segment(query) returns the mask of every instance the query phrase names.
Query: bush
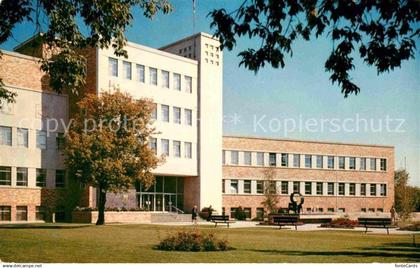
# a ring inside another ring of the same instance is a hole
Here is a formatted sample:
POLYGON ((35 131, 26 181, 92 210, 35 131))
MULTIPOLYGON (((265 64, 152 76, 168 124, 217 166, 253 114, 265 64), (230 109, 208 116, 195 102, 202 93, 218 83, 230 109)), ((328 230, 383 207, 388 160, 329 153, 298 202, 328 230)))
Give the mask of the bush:
POLYGON ((235 219, 240 220, 246 220, 246 214, 242 208, 243 207, 240 207, 236 209, 234 215, 235 219))
POLYGON ((333 219, 330 223, 320 225, 323 227, 342 228, 353 228, 359 225, 357 220, 352 220, 347 217, 343 217, 345 218, 341 218, 333 219))
POLYGON ((214 234, 203 234, 196 232, 183 232, 178 232, 176 235, 170 236, 159 243, 157 249, 161 250, 172 251, 225 251, 231 249, 228 244, 226 240, 218 240, 214 234))

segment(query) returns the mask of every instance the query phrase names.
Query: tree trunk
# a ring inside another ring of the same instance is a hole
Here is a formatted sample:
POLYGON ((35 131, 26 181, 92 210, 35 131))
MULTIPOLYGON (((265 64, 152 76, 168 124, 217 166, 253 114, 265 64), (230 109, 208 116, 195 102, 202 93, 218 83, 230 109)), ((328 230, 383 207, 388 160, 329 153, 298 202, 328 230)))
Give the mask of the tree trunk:
POLYGON ((97 225, 104 225, 105 223, 105 217, 104 212, 105 214, 106 195, 106 190, 100 187, 99 190, 99 198, 98 203, 99 201, 98 208, 98 218, 96 224, 97 225))

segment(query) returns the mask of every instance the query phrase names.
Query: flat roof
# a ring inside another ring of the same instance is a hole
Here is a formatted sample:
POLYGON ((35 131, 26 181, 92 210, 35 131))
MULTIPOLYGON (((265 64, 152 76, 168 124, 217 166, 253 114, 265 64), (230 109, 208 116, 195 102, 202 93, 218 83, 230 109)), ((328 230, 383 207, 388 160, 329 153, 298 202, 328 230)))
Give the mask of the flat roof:
POLYGON ((210 34, 203 32, 199 32, 199 33, 191 35, 173 42, 164 46, 159 48, 159 50, 162 50, 167 48, 173 46, 191 39, 193 39, 199 36, 203 36, 208 38, 217 40, 219 40, 210 34))
POLYGON ((277 141, 298 142, 311 143, 324 144, 345 145, 355 146, 370 147, 375 147, 390 148, 394 149, 396 147, 394 146, 389 145, 369 144, 354 143, 338 142, 324 141, 306 140, 292 139, 280 138, 276 138, 257 136, 251 136, 231 135, 223 135, 223 138, 238 138, 245 139, 264 140, 277 141))

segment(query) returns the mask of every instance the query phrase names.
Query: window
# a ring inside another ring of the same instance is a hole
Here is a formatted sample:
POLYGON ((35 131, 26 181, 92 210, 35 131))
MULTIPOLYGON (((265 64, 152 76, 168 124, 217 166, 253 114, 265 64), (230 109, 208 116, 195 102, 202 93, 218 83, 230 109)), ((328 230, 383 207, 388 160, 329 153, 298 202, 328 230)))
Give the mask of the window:
POLYGON ((181 75, 176 73, 173 74, 174 84, 174 88, 175 90, 179 90, 180 92, 181 88, 181 75))
POLYGON ((137 73, 137 78, 139 82, 144 83, 145 83, 145 67, 142 65, 138 65, 137 63, 136 67, 137 73))
POLYGON ((369 208, 368 211, 371 212, 375 212, 375 209, 373 208, 369 208))
POLYGON ((296 167, 300 167, 300 154, 294 154, 293 157, 293 166, 296 167))
POLYGON ((24 128, 17 128, 17 146, 22 147, 28 147, 28 129, 24 128))
POLYGON ((170 86, 169 77, 169 72, 167 71, 162 70, 161 72, 162 78, 162 87, 167 88, 171 87, 170 86))
POLYGON ((226 163, 226 151, 224 150, 222 150, 222 164, 225 165, 226 163))
POLYGON ((305 182, 305 195, 312 195, 312 182, 305 182))
POLYGON ((375 158, 371 158, 370 161, 370 170, 375 171, 376 171, 376 159, 375 158))
POLYGON ((281 194, 288 194, 288 181, 282 181, 281 184, 281 194))
POLYGON ((0 166, 0 185, 9 186, 11 186, 11 167, 0 166))
POLYGON ((231 151, 231 164, 234 165, 238 165, 238 151, 231 151))
POLYGON ((370 184, 370 195, 372 196, 376 196, 376 184, 370 184))
POLYGON ((124 73, 123 74, 125 79, 131 80, 132 78, 132 66, 130 62, 124 61, 123 62, 123 69, 124 73))
POLYGON ((164 122, 169 122, 169 106, 167 105, 161 105, 161 109, 162 119, 164 122))
POLYGON ((312 156, 310 155, 305 155, 305 168, 311 168, 312 166, 312 156))
POLYGON ((257 182, 257 187, 256 191, 257 189, 257 194, 263 194, 264 190, 263 183, 263 181, 259 180, 257 182))
POLYGON ((327 211, 331 213, 332 212, 334 212, 334 208, 328 208, 327 211))
POLYGON ((366 158, 360 158, 360 170, 366 170, 366 158))
POLYGON ((55 179, 55 187, 58 188, 64 188, 65 186, 65 171, 63 170, 56 170, 55 179))
POLYGON ((232 207, 230 211, 230 218, 235 218, 236 212, 238 208, 236 208, 232 207))
POLYGON ((323 183, 321 182, 317 182, 316 185, 316 194, 319 195, 323 195, 323 183))
POLYGON ((319 155, 317 155, 316 158, 316 167, 322 169, 323 167, 323 156, 319 155))
POLYGON ((41 206, 36 206, 36 220, 39 221, 45 221, 45 207, 41 206))
POLYGON ((270 194, 277 194, 277 190, 276 181, 265 181, 266 192, 270 194))
POLYGON ((345 157, 339 157, 339 169, 345 169, 345 157))
POLYGON ((225 181, 226 183, 225 179, 222 179, 222 193, 225 193, 225 181))
POLYGON ((155 138, 149 137, 149 142, 148 144, 150 149, 154 151, 155 154, 157 154, 157 139, 155 138))
POLYGON ((244 216, 245 214, 246 219, 250 219, 251 217, 251 208, 243 208, 244 216))
POLYGON ((345 195, 345 183, 339 183, 338 186, 338 194, 341 195, 345 195))
POLYGON ((386 184, 380 184, 380 195, 382 196, 386 196, 387 194, 387 189, 386 184))
POLYGON ((12 144, 12 128, 10 127, 0 126, 0 145, 4 145, 11 146, 12 144))
POLYGON ((46 170, 44 169, 36 169, 36 186, 39 187, 46 187, 46 170))
POLYGON ((157 104, 155 103, 153 104, 153 108, 152 112, 151 117, 153 120, 157 120, 157 104))
POLYGON ((377 208, 377 212, 379 212, 383 213, 384 211, 384 209, 382 208, 377 208))
POLYGON ((264 153, 262 152, 257 152, 257 165, 260 166, 264 166, 264 153))
POLYGON ((169 140, 167 139, 162 139, 161 141, 162 153, 163 155, 168 156, 169 156, 169 140))
POLYGON ((335 194, 334 187, 334 183, 328 183, 327 186, 328 195, 333 195, 335 194))
POLYGON ((18 167, 17 170, 17 176, 16 185, 19 186, 28 186, 28 169, 26 168, 18 167))
POLYGON ((299 193, 300 191, 300 182, 293 182, 293 192, 295 193, 299 193))
POLYGON ((355 157, 350 157, 349 160, 349 169, 354 170, 355 170, 356 166, 355 168, 356 161, 355 157))
POLYGON ((244 152, 244 164, 247 165, 252 165, 252 153, 250 152, 244 152))
POLYGON ((185 88, 186 92, 191 93, 192 93, 192 78, 190 76, 186 76, 184 77, 185 81, 185 88))
POLYGON ((361 208, 361 212, 365 212, 364 213, 367 211, 366 208, 361 208))
POLYGON ((188 159, 192 159, 192 143, 190 142, 184 142, 184 157, 188 159))
POLYGON ((181 157, 181 142, 179 141, 173 141, 173 148, 174 156, 178 158, 181 157))
POLYGON ((244 193, 250 194, 251 192, 251 180, 244 180, 244 193))
POLYGON ((113 58, 109 58, 109 75, 114 77, 118 77, 118 60, 113 58))
POLYGON ((181 108, 177 107, 173 107, 174 119, 174 123, 177 124, 181 124, 181 108))
POLYGON ((380 159, 380 170, 382 171, 386 171, 387 167, 386 163, 386 159, 380 159))
POLYGON ((276 166, 276 153, 269 153, 269 165, 272 166, 276 166))
POLYGON ((149 68, 149 73, 150 77, 149 81, 151 85, 157 85, 157 69, 155 68, 149 68))
POLYGON ((55 216, 56 222, 63 222, 65 219, 65 208, 62 206, 57 206, 55 209, 55 216))
POLYGON ((56 133, 56 149, 58 150, 62 150, 64 145, 64 133, 56 133))
POLYGON ((230 183, 230 193, 235 194, 239 193, 238 192, 238 181, 236 180, 231 180, 230 183))
POLYGON ((281 156, 281 166, 284 167, 288 167, 288 154, 286 153, 282 153, 281 156))
POLYGON ((191 126, 192 126, 192 110, 188 109, 185 109, 184 112, 185 120, 185 124, 191 126))
POLYGON ((356 188, 355 183, 350 183, 349 186, 349 195, 350 195, 354 196, 356 193, 356 188))
POLYGON ((16 221, 27 221, 27 206, 17 206, 16 209, 16 221))
POLYGON ((0 221, 11 221, 11 206, 0 206, 0 221))
POLYGON ((46 131, 37 130, 36 134, 37 148, 42 149, 47 149, 47 135, 46 131))
POLYGON ((367 184, 363 183, 361 184, 360 185, 360 195, 362 196, 366 196, 366 185, 367 184))
POLYGON ((345 208, 338 208, 338 212, 341 213, 345 213, 345 208))
POLYGON ((328 169, 334 169, 334 156, 328 156, 327 161, 328 159, 327 163, 328 161, 328 169))

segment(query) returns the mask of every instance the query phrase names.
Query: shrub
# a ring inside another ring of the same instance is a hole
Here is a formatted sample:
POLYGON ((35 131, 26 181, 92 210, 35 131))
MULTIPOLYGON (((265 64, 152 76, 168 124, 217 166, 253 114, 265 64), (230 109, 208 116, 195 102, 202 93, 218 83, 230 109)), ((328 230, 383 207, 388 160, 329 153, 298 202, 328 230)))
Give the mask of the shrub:
POLYGON ((340 218, 334 219, 330 222, 331 223, 320 225, 324 227, 341 228, 353 228, 359 225, 357 220, 352 220, 347 217, 343 217, 345 218, 340 218))
POLYGON ((159 243, 156 248, 160 250, 173 251, 224 251, 232 249, 226 240, 218 240, 214 234, 203 234, 196 232, 185 232, 178 232, 177 234, 170 236, 159 243))
POLYGON ((246 220, 246 214, 242 208, 243 207, 240 207, 236 209, 234 215, 234 217, 238 220, 246 220))

